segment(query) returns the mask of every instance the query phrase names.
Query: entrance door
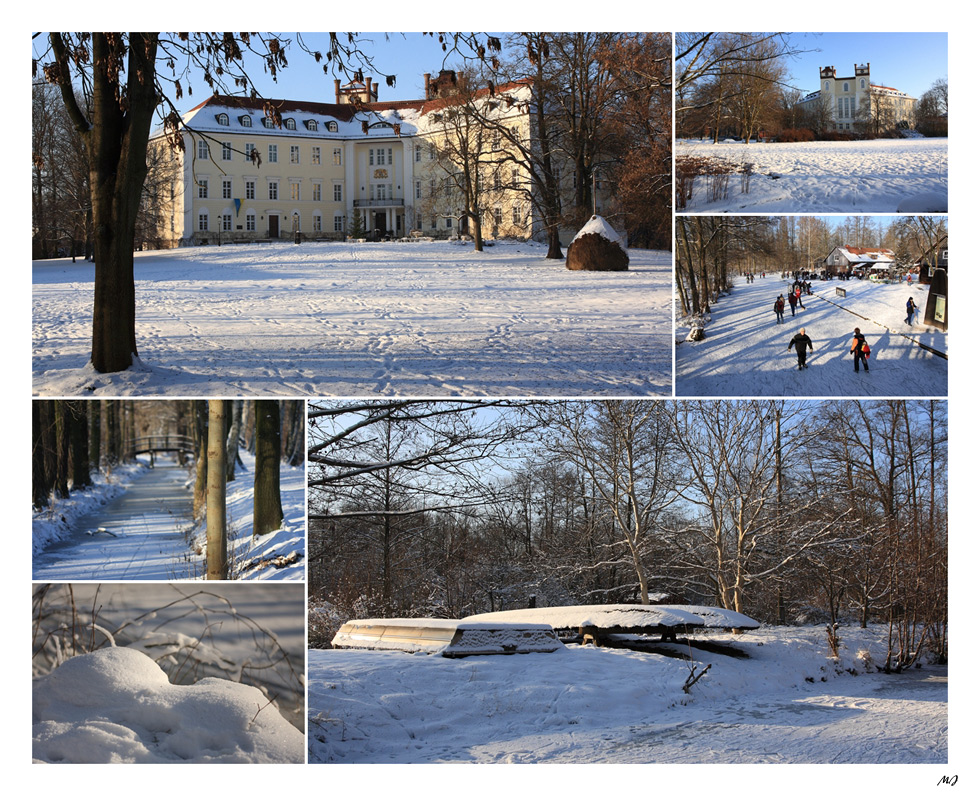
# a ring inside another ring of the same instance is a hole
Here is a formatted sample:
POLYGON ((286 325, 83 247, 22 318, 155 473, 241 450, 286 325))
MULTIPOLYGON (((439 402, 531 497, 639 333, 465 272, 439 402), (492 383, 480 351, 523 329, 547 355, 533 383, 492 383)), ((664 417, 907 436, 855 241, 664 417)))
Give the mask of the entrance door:
POLYGON ((279 219, 278 215, 269 215, 269 238, 279 238, 279 219))
POLYGON ((379 237, 383 237, 387 233, 386 224, 386 213, 382 212, 376 212, 374 225, 379 237))

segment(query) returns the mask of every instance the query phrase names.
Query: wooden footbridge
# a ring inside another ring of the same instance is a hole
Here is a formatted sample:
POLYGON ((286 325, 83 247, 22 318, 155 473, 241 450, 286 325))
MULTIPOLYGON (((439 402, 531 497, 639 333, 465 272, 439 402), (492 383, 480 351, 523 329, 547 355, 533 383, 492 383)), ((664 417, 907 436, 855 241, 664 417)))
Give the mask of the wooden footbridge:
POLYGON ((154 462, 157 453, 173 453, 186 456, 192 456, 195 451, 195 443, 193 438, 187 435, 175 434, 162 434, 160 435, 148 435, 136 438, 129 443, 126 451, 129 459, 141 454, 149 454, 151 458, 151 467, 154 462))

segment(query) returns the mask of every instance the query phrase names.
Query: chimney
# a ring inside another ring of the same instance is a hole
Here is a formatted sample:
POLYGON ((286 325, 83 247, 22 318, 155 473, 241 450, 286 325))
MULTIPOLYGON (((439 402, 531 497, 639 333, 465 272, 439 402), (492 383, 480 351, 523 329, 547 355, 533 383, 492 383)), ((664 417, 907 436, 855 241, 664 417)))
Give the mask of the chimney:
POLYGON ((430 91, 431 73, 424 73, 423 75, 425 88, 424 93, 424 97, 427 101, 430 97, 430 91))
POLYGON ((340 79, 334 79, 335 95, 335 103, 340 105, 341 101, 341 91, 340 89, 341 83, 340 79))
POLYGON ((365 85, 364 102, 368 103, 372 102, 372 77, 366 75, 365 80, 365 85))

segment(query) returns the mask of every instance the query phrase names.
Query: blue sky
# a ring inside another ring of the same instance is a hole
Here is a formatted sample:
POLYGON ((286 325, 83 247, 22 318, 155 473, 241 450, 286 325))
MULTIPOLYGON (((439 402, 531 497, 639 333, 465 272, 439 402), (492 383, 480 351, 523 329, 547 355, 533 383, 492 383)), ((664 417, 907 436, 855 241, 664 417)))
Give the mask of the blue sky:
MULTIPOLYGON (((360 33, 362 51, 373 58, 376 70, 365 70, 365 74, 380 83, 379 100, 417 99, 423 95, 424 83, 422 75, 427 71, 435 77, 443 65, 444 54, 436 38, 418 33, 388 33, 364 33, 360 33), (383 83, 383 73, 394 73, 397 79, 396 86, 391 89, 383 83)), ((261 64, 253 59, 249 64, 249 73, 263 97, 326 102, 334 102, 334 75, 323 73, 324 62, 319 63, 296 46, 295 33, 282 33, 283 39, 293 39, 293 43, 287 51, 288 67, 279 74, 277 83, 262 72, 261 64)), ((190 101, 185 97, 180 104, 181 111, 186 111, 208 96, 207 86, 200 80, 194 84, 194 95, 190 101)), ((308 48, 326 50, 330 36, 323 33, 302 33, 302 38, 308 48)), ((458 57, 450 56, 449 65, 458 62, 458 57)), ((347 82, 343 75, 337 74, 343 82, 347 82)))
POLYGON ((792 35, 791 42, 794 47, 818 52, 806 52, 788 60, 787 65, 792 75, 791 83, 805 92, 816 90, 819 86, 819 69, 824 66, 835 66, 839 76, 853 75, 854 64, 871 63, 871 80, 877 84, 892 87, 918 98, 938 79, 948 77, 948 37, 946 33, 838 33, 808 34, 798 33, 792 35))
MULTIPOLYGON (((806 92, 818 89, 818 70, 824 66, 836 66, 840 75, 853 74, 853 64, 871 62, 872 81, 899 89, 918 98, 938 79, 948 77, 948 37, 946 33, 795 33, 790 36, 792 47, 807 51, 787 60, 791 84, 806 92)), ((417 33, 374 33, 362 33, 363 49, 373 57, 377 68, 372 76, 377 80, 382 72, 392 72, 398 77, 395 89, 382 85, 378 93, 381 100, 414 99, 423 95, 423 72, 437 74, 443 63, 444 54, 435 38, 417 33)), ((333 75, 323 75, 322 65, 294 47, 289 56, 289 67, 280 74, 278 83, 274 83, 253 67, 251 71, 263 96, 333 102, 333 75)), ((327 34, 303 33, 304 40, 309 47, 326 47, 327 34)), ((195 85, 195 101, 181 103, 188 109, 206 96, 206 86, 195 85)), ((448 66, 457 63, 459 57, 449 56, 448 66)), ((283 33, 284 38, 296 37, 294 33, 283 33)))

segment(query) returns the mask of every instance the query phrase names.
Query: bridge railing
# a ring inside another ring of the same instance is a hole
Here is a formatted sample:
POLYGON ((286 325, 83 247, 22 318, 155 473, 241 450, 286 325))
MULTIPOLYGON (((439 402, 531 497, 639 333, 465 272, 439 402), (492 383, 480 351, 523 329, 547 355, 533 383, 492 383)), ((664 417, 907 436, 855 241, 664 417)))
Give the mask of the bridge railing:
POLYGON ((195 448, 194 439, 188 435, 172 434, 163 434, 161 435, 149 435, 137 438, 131 441, 128 447, 128 453, 134 456, 141 453, 176 452, 189 454, 194 452, 195 448))

